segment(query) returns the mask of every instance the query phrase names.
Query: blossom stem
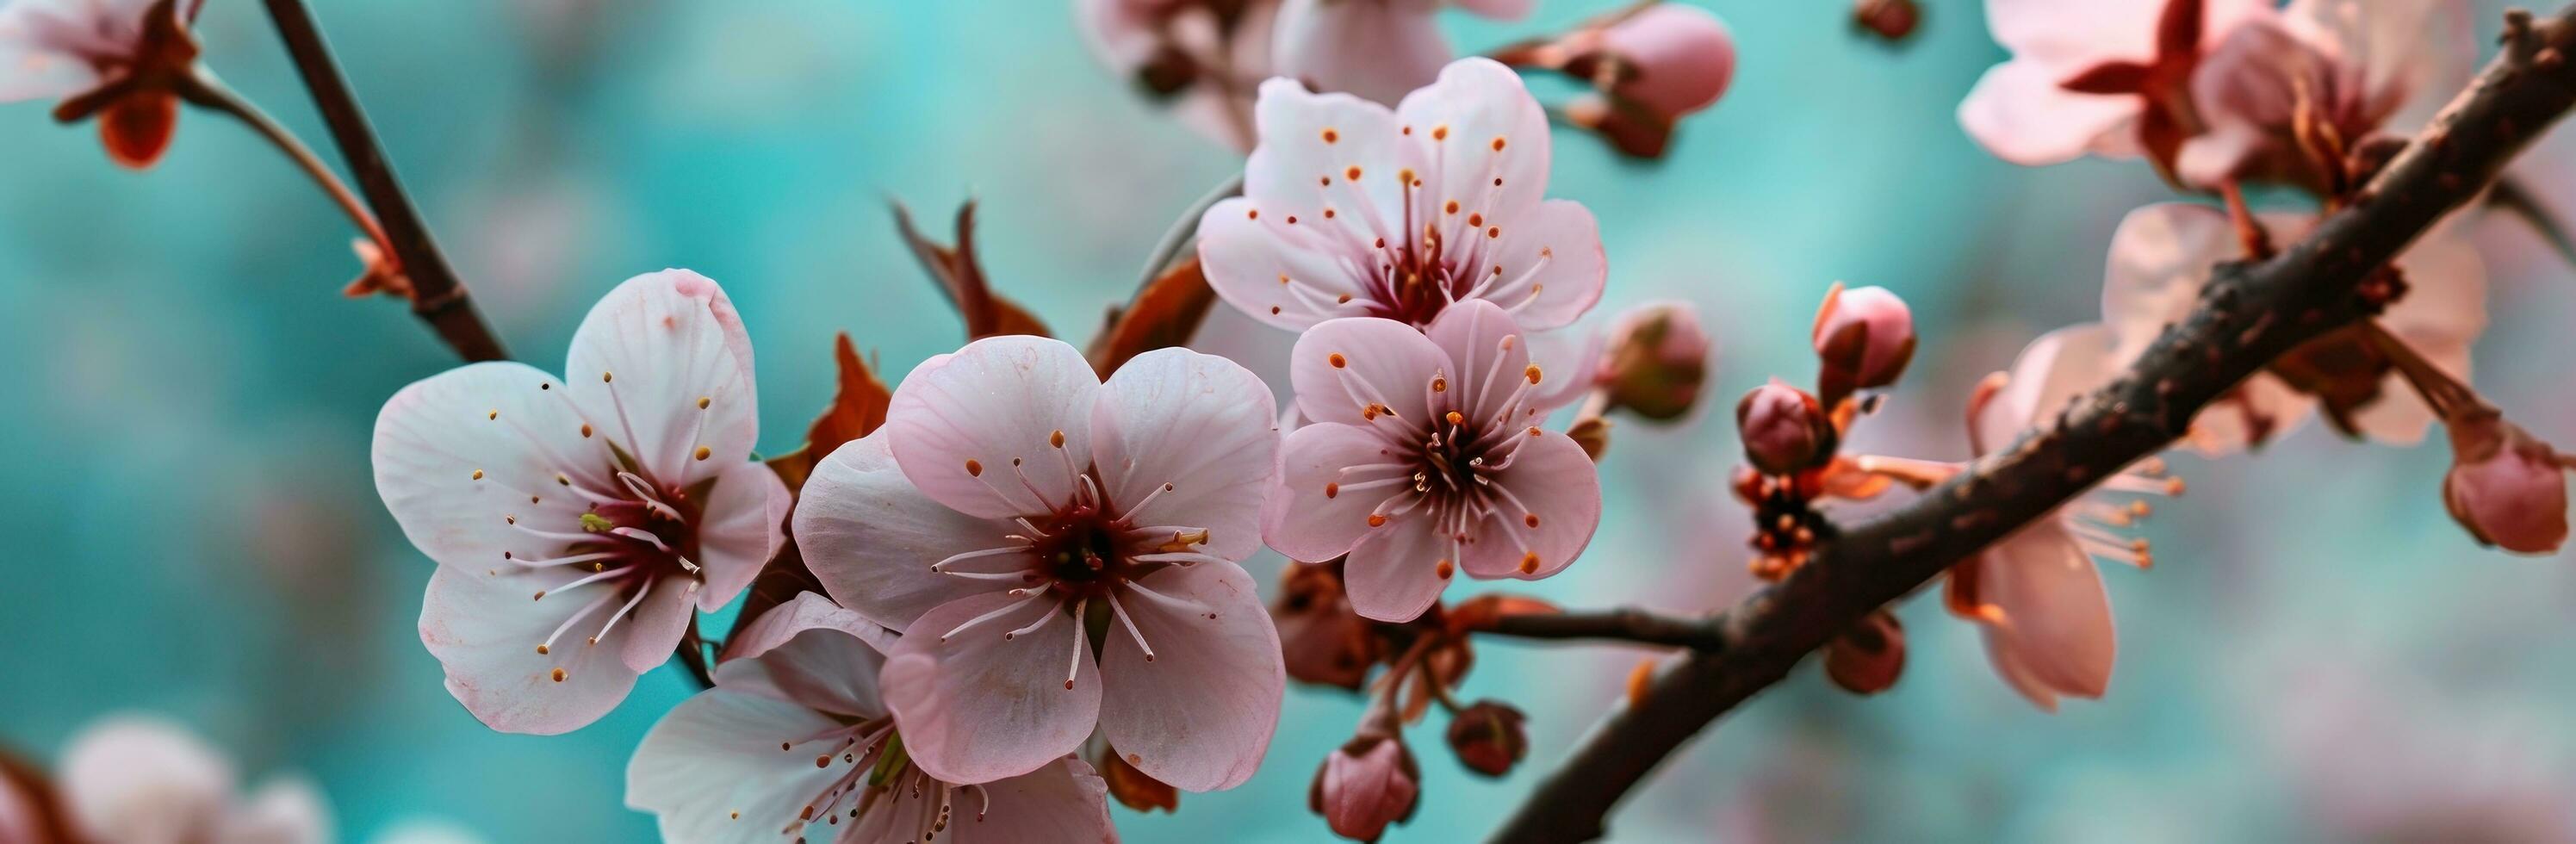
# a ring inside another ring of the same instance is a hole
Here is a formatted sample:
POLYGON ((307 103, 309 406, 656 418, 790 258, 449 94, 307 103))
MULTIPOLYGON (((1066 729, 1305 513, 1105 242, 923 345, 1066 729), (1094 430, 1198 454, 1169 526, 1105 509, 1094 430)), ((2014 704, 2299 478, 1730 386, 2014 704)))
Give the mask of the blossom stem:
POLYGON ((303 0, 263 0, 264 5, 367 203, 373 211, 412 290, 413 311, 459 356, 468 361, 501 360, 509 357, 446 260, 397 179, 382 148, 303 0))
POLYGON ((2362 329, 2369 340, 2391 363, 2413 390, 2444 420, 2459 418, 2459 414, 2493 410, 2490 406, 2470 387, 2432 364, 2411 346, 2373 319, 2365 321, 2362 329))
POLYGON ((310 177, 386 256, 394 255, 392 244, 375 217, 353 191, 302 140, 256 105, 223 84, 210 73, 200 73, 181 85, 181 95, 191 102, 231 117, 246 125, 286 156, 310 177))
POLYGON ((1194 242, 1199 224, 1207 210, 1223 200, 1241 195, 1244 185, 1242 173, 1238 172, 1218 184, 1188 207, 1171 225, 1157 242, 1141 272, 1137 288, 1140 293, 1153 284, 1185 249, 1194 242))
POLYGON ((1620 608, 1596 612, 1526 613, 1499 615, 1490 623, 1470 632, 1535 640, 1574 641, 1596 640, 1675 647, 1714 652, 1726 647, 1726 633, 1710 620, 1673 617, 1638 608, 1620 608))
POLYGON ((2056 510, 2122 468, 2171 445, 2200 410, 2295 346, 2366 318, 2373 305, 2360 289, 2398 253, 2438 221, 2478 196, 2511 159, 2576 102, 2576 4, 2541 22, 2524 12, 2507 13, 2503 53, 2407 148, 2299 242, 2260 262, 2220 264, 2193 313, 2165 331, 2124 376, 2072 403, 2063 420, 1977 459, 1966 471, 1907 504, 1820 542, 1808 564, 1707 622, 1732 631, 1723 650, 1691 653, 1669 664, 1626 706, 1613 711, 1538 785, 1491 839, 1497 842, 1555 842, 1599 839, 1608 813, 1664 759, 1718 718, 1788 675, 1793 666, 1871 613, 1925 584, 1958 561, 2056 510))

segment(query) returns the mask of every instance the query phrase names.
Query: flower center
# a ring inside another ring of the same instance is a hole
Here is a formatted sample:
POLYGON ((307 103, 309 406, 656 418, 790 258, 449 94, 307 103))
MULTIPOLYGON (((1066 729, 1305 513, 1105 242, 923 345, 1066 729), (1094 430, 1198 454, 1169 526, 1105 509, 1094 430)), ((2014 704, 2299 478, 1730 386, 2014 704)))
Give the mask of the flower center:
MULTIPOLYGON (((530 568, 573 566, 589 573, 534 595, 535 602, 587 599, 534 648, 541 655, 552 654, 566 634, 613 603, 618 606, 583 641, 590 646, 605 638, 656 588, 680 588, 692 593, 703 585, 702 569, 691 559, 698 554, 696 523, 713 478, 687 490, 657 485, 637 474, 612 467, 610 472, 620 488, 605 490, 558 472, 556 486, 591 502, 578 517, 578 532, 540 529, 522 522, 516 515, 504 515, 509 525, 533 537, 560 544, 554 557, 531 558, 504 551, 504 558, 530 568)), ((558 667, 552 678, 561 683, 567 675, 558 667)))
MULTIPOLYGON (((842 772, 806 801, 794 816, 786 818, 779 834, 804 842, 801 832, 813 822, 838 827, 845 818, 855 826, 864 815, 891 812, 898 815, 886 828, 913 830, 913 842, 934 842, 955 823, 959 808, 971 808, 968 821, 981 821, 989 815, 990 793, 981 785, 958 786, 933 779, 910 762, 901 737, 890 717, 847 722, 813 735, 789 738, 778 743, 782 753, 813 753, 816 768, 844 765, 842 772), (977 801, 970 806, 963 801, 970 796, 977 801)), ((740 820, 740 810, 732 810, 732 820, 740 820)))

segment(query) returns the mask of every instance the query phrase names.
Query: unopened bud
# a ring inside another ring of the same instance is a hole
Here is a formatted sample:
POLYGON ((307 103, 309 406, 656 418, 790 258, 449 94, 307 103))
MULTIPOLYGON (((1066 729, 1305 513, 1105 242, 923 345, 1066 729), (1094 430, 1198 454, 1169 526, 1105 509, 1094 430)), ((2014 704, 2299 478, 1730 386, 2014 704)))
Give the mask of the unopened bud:
POLYGON ((1692 306, 1680 301, 1644 304, 1623 313, 1613 326, 1598 378, 1608 390, 1612 403, 1649 419, 1670 421, 1686 414, 1697 402, 1706 373, 1711 341, 1692 306))
POLYGON ((1508 774, 1527 753, 1528 743, 1524 727, 1525 715, 1514 707, 1498 701, 1480 700, 1457 713, 1452 719, 1447 730, 1447 741, 1463 765, 1470 770, 1487 776, 1500 777, 1508 774))
POLYGON ((1714 104, 1729 87, 1736 64, 1736 48, 1730 31, 1718 17, 1703 8, 1680 3, 1658 3, 1608 25, 1600 31, 1601 44, 1613 59, 1625 66, 1608 92, 1668 123, 1714 104))
POLYGON ((1837 284, 1827 295, 1816 317, 1811 340, 1822 365, 1818 385, 1829 401, 1838 401, 1851 390, 1880 388, 1893 385, 1903 373, 1915 349, 1916 339, 1909 307, 1900 298, 1880 286, 1846 290, 1837 284))
POLYGON ((1761 472, 1771 475, 1788 475, 1812 466, 1832 437, 1831 422, 1816 398, 1776 380, 1748 392, 1737 406, 1737 422, 1748 460, 1761 472))
POLYGON ((1891 687, 1901 676, 1906 656, 1906 645, 1903 629, 1897 619, 1885 609, 1872 613, 1828 645, 1825 662, 1826 675, 1839 687, 1854 694, 1871 695, 1891 687))
POLYGON ((2543 554, 2555 552, 2569 535, 2564 461, 2551 447, 2487 409, 2448 422, 2455 462, 2443 481, 2444 501, 2450 513, 2477 541, 2516 553, 2543 554))
POLYGON ((1908 38, 1920 24, 1921 11, 1915 0, 1858 0, 1854 7, 1853 19, 1855 26, 1889 42, 1900 42, 1908 38))
POLYGON ((1363 732, 1325 758, 1309 788, 1310 809, 1323 817, 1334 833, 1353 840, 1374 841, 1381 837, 1387 826, 1409 820, 1418 802, 1420 776, 1418 768, 1400 739, 1380 732, 1363 732))
POLYGON ((1368 621, 1358 616, 1348 603, 1339 563, 1310 564, 1290 562, 1284 571, 1279 596, 1271 611, 1279 634, 1286 673, 1290 678, 1306 683, 1361 690, 1370 668, 1379 661, 1382 645, 1368 621))

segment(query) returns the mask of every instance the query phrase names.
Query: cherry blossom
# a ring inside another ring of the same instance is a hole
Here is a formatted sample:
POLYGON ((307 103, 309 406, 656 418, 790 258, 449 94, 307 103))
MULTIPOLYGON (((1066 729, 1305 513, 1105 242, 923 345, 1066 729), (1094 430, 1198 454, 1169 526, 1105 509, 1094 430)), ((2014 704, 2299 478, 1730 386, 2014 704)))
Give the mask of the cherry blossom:
POLYGON ((2263 8, 2230 31, 2194 72, 2190 91, 2206 130, 2183 145, 2177 169, 2187 183, 2211 187, 2230 179, 2260 179, 2321 187, 2334 181, 2320 166, 2343 167, 2339 149, 2305 149, 2295 130, 2304 110, 2323 131, 2306 143, 2347 149, 2378 130, 2410 105, 2418 106, 2417 122, 2429 115, 2430 100, 2419 101, 2418 94, 2456 89, 2469 74, 2476 47, 2468 26, 2468 4, 2452 0, 2296 0, 2281 11, 2263 8))
POLYGON ((154 163, 166 149, 175 129, 180 100, 174 81, 193 72, 198 47, 188 28, 202 7, 202 0, 16 0, 0 5, 0 103, 59 98, 54 117, 68 123, 99 114, 103 140, 113 161, 140 169, 154 163))
POLYGON ((1107 815, 1103 780, 1078 758, 1062 757, 1023 775, 980 784, 951 783, 931 776, 906 759, 908 749, 882 699, 880 671, 897 640, 893 634, 811 592, 770 610, 738 633, 715 672, 716 686, 678 705, 648 732, 627 769, 628 806, 657 815, 663 840, 676 843, 817 840, 836 832, 842 844, 900 844, 904 842, 1060 842, 1089 844, 1117 839, 1107 815))
POLYGON ((1326 757, 1309 786, 1309 809, 1323 816, 1332 832, 1355 841, 1377 841, 1387 826, 1408 820, 1418 807, 1421 772, 1400 736, 1384 731, 1373 731, 1361 733, 1326 757))
MULTIPOLYGON (((2235 452, 2290 431, 2322 406, 2338 428, 2378 441, 2402 446, 2420 442, 2434 420, 2434 411, 2385 366, 2348 366, 2354 339, 2331 335, 2293 352, 2196 416, 2184 442, 2211 457, 2235 452)), ((2136 359, 2165 328, 2190 314, 2216 263, 2243 257, 2232 224, 2221 210, 2203 206, 2167 202, 2131 211, 2113 235, 2104 291, 2104 320, 2116 338, 2113 352, 2101 365, 2123 368, 2136 359)), ((2408 283, 2408 292, 2378 317, 2378 323, 2441 369, 2464 380, 2470 371, 2470 348, 2485 326, 2485 270, 2475 248, 2446 224, 2433 229, 2393 262, 2408 283)), ((2258 220, 2277 243, 2303 236, 2314 222, 2298 215, 2264 214, 2258 220)))
POLYGON ((683 269, 631 278, 598 302, 574 335, 564 378, 511 361, 470 364, 412 384, 389 400, 377 421, 373 458, 378 490, 410 541, 439 564, 427 587, 419 626, 423 641, 446 669, 448 690, 483 722, 502 731, 552 734, 586 725, 618 704, 642 672, 660 665, 675 651, 696 610, 714 611, 738 594, 780 546, 790 495, 774 474, 749 458, 758 433, 752 350, 735 309, 715 282, 683 269))
MULTIPOLYGON (((1309 84, 1322 91, 1346 92, 1377 103, 1394 104, 1409 92, 1429 84, 1452 59, 1453 50, 1435 19, 1443 0, 1285 0, 1278 17, 1274 48, 1278 75, 1309 84)), ((1527 17, 1536 0, 1455 0, 1454 5, 1486 18, 1508 21, 1527 17)))
POLYGON ((1285 683, 1279 639, 1250 576, 1236 563, 1260 548, 1260 499, 1275 468, 1278 439, 1270 390, 1249 372, 1220 358, 1175 348, 1140 354, 1103 383, 1073 347, 1052 339, 1002 335, 920 364, 894 392, 884 428, 829 455, 806 485, 793 529, 804 558, 833 597, 868 620, 905 633, 884 669, 885 696, 915 762, 940 781, 981 782, 1027 773, 1074 752, 1096 728, 1128 763, 1152 778, 1191 792, 1230 788, 1247 780, 1268 749, 1285 683))
POLYGON ((1538 331, 1569 325, 1598 301, 1606 273, 1598 229, 1591 213, 1573 201, 1544 199, 1551 151, 1547 117, 1514 72, 1490 60, 1470 57, 1447 66, 1431 86, 1413 92, 1394 110, 1349 95, 1311 93, 1288 79, 1263 83, 1257 114, 1261 140, 1246 164, 1244 195, 1213 205, 1199 223, 1200 253, 1210 284, 1229 304, 1269 324, 1297 331, 1336 317, 1377 316, 1426 327, 1451 303, 1479 298, 1499 305, 1526 329, 1538 331))
MULTIPOLYGON (((2007 683, 2043 710, 2054 711, 2060 697, 2098 698, 2107 687, 2117 649, 2111 610, 2095 559, 2106 559, 2143 567, 2149 562, 2144 541, 2123 538, 2115 532, 2145 514, 2144 501, 2132 498, 2127 505, 2083 497, 2024 527, 1951 570, 1944 595, 1951 612, 1980 623, 1990 662, 2007 683)), ((2077 397, 2108 380, 2102 365, 2116 338, 2102 325, 2084 325, 2046 334, 2024 350, 2009 373, 1990 377, 1970 406, 1970 440, 1978 456, 2008 446, 2024 432, 2050 423, 2077 397)), ((2152 458, 2100 484, 2098 491, 2142 495, 2179 494, 2179 481, 2162 476, 2161 462, 2152 458)))
POLYGON ((1076 0, 1076 18, 1100 60, 1153 94, 1172 98, 1171 109, 1191 128, 1227 146, 1246 151, 1255 144, 1247 118, 1258 81, 1271 75, 1272 30, 1279 11, 1279 0, 1076 0))
POLYGON ((1408 622, 1431 606, 1458 570, 1481 579, 1542 579, 1565 569, 1589 542, 1601 515, 1600 485, 1593 461, 1571 437, 1536 425, 1550 407, 1534 399, 1545 374, 1531 359, 1520 329, 1499 305, 1468 300, 1448 309, 1422 333, 1394 320, 1364 317, 1329 320, 1304 333, 1291 353, 1291 377, 1299 408, 1314 422, 1290 434, 1282 447, 1281 474, 1263 510, 1263 536, 1272 547, 1296 560, 1317 563, 1348 555, 1344 571, 1351 604, 1360 615, 1381 621, 1408 622))
POLYGON ((248 795, 238 793, 237 774, 228 759, 177 724, 150 715, 111 715, 87 727, 71 741, 60 764, 57 789, 66 814, 87 840, 130 844, 320 844, 334 839, 332 817, 319 792, 308 782, 298 777, 276 776, 248 795))
POLYGON ((1986 0, 1986 16, 1996 41, 2012 53, 2012 59, 1987 71, 1959 107, 1959 123, 1988 152, 2013 163, 2035 166, 2066 162, 2089 153, 2118 159, 2149 154, 2160 167, 2171 167, 2183 140, 2197 132, 2190 96, 2193 72, 2203 57, 2243 20, 2264 11, 2268 0, 2105 0, 2075 4, 2061 0, 1986 0))

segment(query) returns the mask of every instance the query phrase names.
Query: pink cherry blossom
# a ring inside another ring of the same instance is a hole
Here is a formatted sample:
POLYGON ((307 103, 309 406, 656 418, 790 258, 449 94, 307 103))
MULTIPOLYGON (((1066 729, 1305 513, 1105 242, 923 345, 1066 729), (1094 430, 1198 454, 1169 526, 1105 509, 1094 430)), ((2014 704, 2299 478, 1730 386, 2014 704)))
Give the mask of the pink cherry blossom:
POLYGON ((1478 299, 1496 303, 1533 332, 1567 326, 1600 297, 1606 273, 1598 229, 1591 214, 1576 202, 1546 199, 1550 144, 1546 115, 1513 71, 1490 60, 1470 57, 1447 66, 1434 84, 1411 94, 1394 110, 1345 94, 1315 94, 1286 79, 1264 83, 1258 109, 1261 143, 1246 163, 1244 195, 1212 206, 1199 224, 1200 253, 1209 282, 1227 302, 1265 322, 1297 331, 1336 317, 1375 316, 1425 327, 1453 302, 1478 299))
POLYGON ((503 731, 552 734, 587 725, 621 701, 641 673, 663 663, 675 650, 694 612, 720 609, 745 587, 780 546, 790 495, 771 471, 749 458, 758 433, 751 347, 732 304, 714 282, 683 269, 630 278, 594 306, 573 337, 565 378, 510 361, 470 364, 410 385, 389 400, 377 421, 373 455, 378 490, 410 541, 439 564, 428 585, 420 621, 422 640, 445 667, 449 691, 484 723, 503 731))
MULTIPOLYGON (((2060 697, 2098 698, 2107 687, 2117 649, 2111 610, 2095 559, 2106 559, 2144 567, 2148 563, 2144 545, 2116 535, 2145 511, 2138 500, 2124 506, 2090 497, 2068 503, 2047 517, 2036 520, 1954 568, 1947 583, 1946 599, 1952 611, 1980 623, 1990 662, 2006 683, 2044 710, 2054 711, 2060 697)), ((1991 379, 1970 410, 1971 444, 1979 455, 2008 446, 2024 432, 2051 423, 2073 399, 2109 380, 2102 362, 2112 352, 2113 335, 2101 325, 2085 325, 2050 333, 2031 343, 1999 384, 1991 379)), ((2101 484, 2100 491, 2151 495, 2179 493, 2178 482, 2161 476, 2160 462, 2151 459, 2101 484)))
MULTIPOLYGON (((2142 353, 2166 327, 2187 317, 2218 262, 2243 257, 2231 223, 2222 211, 2204 206, 2166 202, 2132 211, 2114 233, 2106 275, 2103 319, 2117 339, 2106 366, 2125 367, 2142 353)), ((2378 318, 2382 325, 2441 369, 2465 381, 2470 371, 2470 348, 2485 326, 2485 270, 2475 248, 2445 223, 2433 229, 2393 262, 2409 283, 2409 292, 2378 318)), ((2271 372, 2257 374, 2195 418, 2184 442, 2211 457, 2235 452, 2291 430, 2318 409, 2318 401, 2271 372)), ((2375 399, 2346 412, 2351 429, 2373 440, 2401 446, 2420 442, 2434 420, 2433 411, 2393 371, 2380 378, 2375 399)), ((2275 242, 2294 242, 2314 223, 2299 215, 2265 214, 2258 217, 2275 242)))
POLYGON ((1106 811, 1106 785, 1084 761, 1067 756, 1023 775, 975 785, 942 781, 910 763, 878 684, 886 653, 897 646, 894 634, 811 592, 759 616, 731 642, 715 673, 717 685, 677 706, 648 732, 627 769, 627 805, 657 815, 662 840, 683 844, 831 839, 847 844, 893 844, 930 841, 1092 844, 1117 840, 1106 811))
POLYGON ((2134 157, 2159 145, 2177 145, 2189 133, 2188 94, 2191 68, 2241 21, 2264 10, 2268 0, 2105 0, 2077 3, 2060 0, 1986 0, 1986 16, 1995 40, 2013 54, 2010 60, 1987 71, 1959 107, 1959 121, 1968 134, 1991 153, 2013 163, 2036 166, 2067 162, 2088 153, 2116 158, 2134 157), (2194 5, 2201 11, 2195 22, 2189 13, 2194 5))
POLYGON ((1247 118, 1258 81, 1271 75, 1272 30, 1279 11, 1279 0, 1076 0, 1076 18, 1102 62, 1157 95, 1172 97, 1171 108, 1187 126, 1229 147, 1248 151, 1254 144, 1247 118))
MULTIPOLYGON (((1439 28, 1436 13, 1444 3, 1439 0, 1285 0, 1278 17, 1275 51, 1278 75, 1312 85, 1317 91, 1346 92, 1377 103, 1394 104, 1409 92, 1429 84, 1452 59, 1453 49, 1439 28)), ((1526 17, 1536 0, 1456 0, 1455 5, 1481 16, 1508 21, 1526 17)))
POLYGON ((1289 435, 1282 448, 1281 474, 1263 510, 1263 535, 1271 547, 1296 560, 1318 563, 1348 555, 1344 571, 1351 604, 1364 617, 1389 622, 1411 621, 1431 605, 1458 570, 1479 578, 1543 579, 1562 570, 1580 554, 1598 525, 1603 504, 1594 463, 1572 438, 1536 426, 1549 407, 1533 399, 1546 374, 1532 363, 1520 329, 1499 305, 1469 300, 1446 310, 1424 333, 1392 320, 1365 317, 1331 320, 1306 331, 1291 354, 1291 376, 1299 407, 1312 422, 1289 435))
POLYGON ((194 73, 198 47, 188 28, 202 6, 201 0, 20 0, 0 5, 0 103, 60 98, 54 117, 67 123, 99 115, 102 139, 113 161, 137 169, 154 164, 167 148, 175 130, 180 98, 175 82, 194 73))
POLYGON ((273 778, 248 795, 238 793, 237 774, 228 759, 180 726, 151 715, 113 715, 90 725, 71 741, 61 761, 57 789, 68 818, 87 840, 128 844, 320 844, 334 839, 331 815, 319 792, 308 781, 287 775, 273 778))
MULTIPOLYGON (((1611 88, 1625 103, 1640 107, 1666 124, 1713 105, 1729 87, 1736 64, 1736 50, 1732 34, 1721 20, 1706 9, 1682 3, 1669 2, 1651 5, 1606 27, 1577 33, 1576 39, 1598 39, 1596 49, 1622 62, 1633 75, 1611 88)), ((1569 51, 1584 52, 1586 44, 1565 44, 1569 51)))
POLYGON ((2206 131, 2183 144, 2178 170, 2186 183, 2211 187, 2229 179, 2258 179, 2316 185, 2324 178, 2296 140, 2294 126, 2304 103, 2339 143, 2347 147, 2376 132, 2412 103, 2419 123, 2437 104, 2416 95, 2456 90, 2467 79, 2476 50, 2468 22, 2469 4, 2453 0, 2297 0, 2279 12, 2264 8, 2230 31, 2192 75, 2191 92, 2206 131))
POLYGON ((833 452, 816 470, 796 511, 794 533, 807 562, 833 597, 868 620, 905 633, 884 670, 885 695, 913 759, 930 775, 948 782, 982 782, 1027 773, 1075 751, 1096 728, 1128 763, 1156 780, 1193 792, 1229 788, 1246 781, 1264 756, 1277 720, 1285 679, 1278 636, 1249 576, 1237 563, 1260 548, 1260 501, 1275 467, 1278 439, 1270 390, 1246 370, 1220 358, 1175 348, 1140 354, 1103 384, 1076 350, 1057 340, 1024 336, 990 337, 921 364, 897 387, 882 430, 833 452))
POLYGON ((1365 732, 1328 755, 1309 786, 1309 809, 1323 816, 1332 832, 1352 840, 1377 841, 1388 826, 1409 819, 1418 806, 1420 771, 1401 738, 1382 731, 1365 732))

